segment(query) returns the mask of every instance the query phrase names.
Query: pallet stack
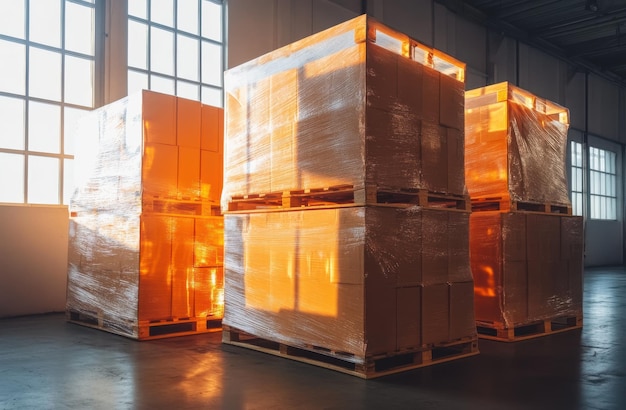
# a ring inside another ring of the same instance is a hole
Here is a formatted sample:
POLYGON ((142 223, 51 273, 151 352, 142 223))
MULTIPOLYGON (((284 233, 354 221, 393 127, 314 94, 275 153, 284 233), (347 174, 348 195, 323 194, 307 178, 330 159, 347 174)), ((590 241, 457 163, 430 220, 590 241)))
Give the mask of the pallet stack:
POLYGON ((463 159, 464 65, 380 24, 365 15, 267 54, 226 72, 226 130, 225 177, 222 205, 225 215, 225 291, 224 342, 307 362, 368 378, 479 353, 473 311, 473 282, 469 262, 469 199, 465 191, 463 159))
POLYGON ((569 110, 505 82, 466 92, 465 148, 466 152, 466 181, 472 204, 470 231, 471 264, 475 282, 475 311, 478 331, 481 337, 514 341, 582 327, 582 282, 583 224, 582 217, 572 216, 567 188, 565 158, 569 120, 569 110))
POLYGON ((223 177, 223 110, 196 102, 144 90, 89 113, 77 127, 75 163, 76 189, 71 200, 69 259, 66 312, 69 321, 137 339, 149 339, 203 332, 217 326, 223 314, 223 220, 219 207, 223 177))

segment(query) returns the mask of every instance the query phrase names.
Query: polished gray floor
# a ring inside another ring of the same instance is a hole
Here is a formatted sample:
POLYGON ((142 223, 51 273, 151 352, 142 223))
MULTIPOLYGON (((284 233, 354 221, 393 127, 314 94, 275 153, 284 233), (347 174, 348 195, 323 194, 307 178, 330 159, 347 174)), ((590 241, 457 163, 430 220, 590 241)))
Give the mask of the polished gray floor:
POLYGON ((66 322, 62 313, 0 320, 0 409, 200 409, 474 409, 626 409, 626 268, 607 269, 588 269, 585 274, 584 328, 516 343, 480 341, 480 355, 368 381, 328 370, 232 346, 222 345, 220 333, 139 342, 66 322))

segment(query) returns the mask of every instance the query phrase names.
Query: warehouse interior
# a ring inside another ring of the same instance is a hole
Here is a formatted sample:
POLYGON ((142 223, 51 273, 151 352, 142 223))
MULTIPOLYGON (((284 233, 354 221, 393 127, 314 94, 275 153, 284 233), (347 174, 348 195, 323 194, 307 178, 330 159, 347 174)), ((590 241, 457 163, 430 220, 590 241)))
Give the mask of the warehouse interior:
MULTIPOLYGON (((156 13, 157 0, 59 0, 52 3, 66 14, 58 12, 60 46, 36 38, 33 27, 47 17, 35 14, 41 0, 16 1, 18 14, 0 13, 0 27, 11 27, 10 18, 24 21, 20 32, 0 28, 1 58, 35 59, 34 49, 50 52, 62 49, 58 71, 39 72, 27 64, 6 70, 6 79, 0 78, 0 98, 36 102, 57 101, 66 123, 49 124, 68 132, 71 109, 84 112, 116 101, 143 87, 182 96, 194 95, 205 103, 223 107, 223 71, 363 14, 465 63, 465 90, 506 81, 570 110, 566 166, 573 212, 584 217, 584 328, 517 343, 503 343, 479 340, 480 355, 370 381, 222 344, 218 333, 139 342, 65 322, 69 234, 68 192, 63 166, 58 167, 56 201, 33 199, 28 172, 18 177, 5 165, 0 184, 18 188, 22 196, 0 200, 0 260, 2 283, 0 287, 0 375, 0 408, 58 407, 303 408, 412 408, 623 408, 626 377, 620 364, 626 360, 626 351, 621 343, 626 331, 621 319, 626 313, 624 301, 624 149, 626 142, 626 48, 622 38, 626 29, 626 4, 619 0, 576 1, 410 0, 162 0, 167 12, 156 13), (197 18, 211 20, 213 33, 197 35, 202 57, 195 57, 200 80, 192 92, 175 79, 184 72, 181 62, 170 62, 176 68, 163 74, 151 58, 163 44, 147 45, 150 37, 144 33, 143 60, 153 62, 155 75, 129 49, 138 25, 169 33, 166 22, 183 12, 189 6, 197 18), (72 92, 61 85, 60 98, 14 87, 21 80, 24 84, 58 74, 60 84, 68 82, 70 58, 83 58, 90 62, 91 100, 70 99, 72 92), (86 51, 72 44, 71 32, 64 28, 71 8, 87 9, 92 43, 86 51), (601 157, 614 165, 587 166, 601 157), (17 47, 31 48, 29 57, 15 52, 17 47), (218 80, 207 80, 217 72, 218 80)), ((54 157, 60 164, 74 158, 61 130, 57 151, 17 144, 0 135, 0 167, 16 156, 54 157)), ((27 133, 37 131, 37 126, 25 120, 27 133)), ((3 113, 2 122, 8 124, 11 113, 3 113)))

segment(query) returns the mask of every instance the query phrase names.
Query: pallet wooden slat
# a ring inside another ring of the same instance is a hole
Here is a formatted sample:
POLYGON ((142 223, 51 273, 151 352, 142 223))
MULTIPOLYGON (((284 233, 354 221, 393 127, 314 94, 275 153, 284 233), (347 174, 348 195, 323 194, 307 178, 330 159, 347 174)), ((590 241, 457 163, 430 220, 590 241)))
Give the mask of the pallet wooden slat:
POLYGON ((182 199, 153 196, 154 197, 144 197, 142 201, 143 210, 147 212, 164 214, 181 215, 206 216, 221 216, 221 211, 220 204, 206 200, 182 199))
POLYGON ((84 312, 70 311, 66 313, 67 321, 73 323, 140 340, 149 340, 213 332, 221 330, 221 318, 217 317, 204 317, 178 318, 167 319, 156 321, 141 321, 137 322, 129 320, 117 318, 108 318, 100 312, 84 312), (132 335, 137 335, 137 337, 132 337, 132 335))
POLYGON ((469 337, 464 339, 422 348, 363 358, 356 357, 344 352, 336 352, 316 346, 292 346, 256 337, 228 326, 222 326, 223 343, 269 354, 301 362, 367 379, 380 377, 445 362, 472 356, 479 354, 477 337, 469 337))
POLYGON ((421 189, 390 188, 373 186, 357 187, 350 185, 340 185, 328 187, 268 193, 251 194, 232 197, 228 204, 228 211, 232 212, 265 209, 311 208, 332 205, 344 205, 348 204, 361 205, 369 204, 376 205, 397 205, 401 206, 414 205, 429 208, 442 208, 469 211, 471 207, 468 195, 447 194, 421 189))
POLYGON ((582 316, 565 316, 561 317, 557 317, 511 327, 507 327, 501 323, 497 323, 477 321, 477 329, 479 338, 498 341, 509 342, 521 341, 563 332, 582 328, 583 323, 582 316))
POLYGON ((551 214, 555 214, 572 215, 572 205, 546 202, 521 201, 513 200, 508 197, 493 197, 491 198, 472 198, 471 203, 471 208, 473 212, 484 211, 520 212, 529 212, 551 214))

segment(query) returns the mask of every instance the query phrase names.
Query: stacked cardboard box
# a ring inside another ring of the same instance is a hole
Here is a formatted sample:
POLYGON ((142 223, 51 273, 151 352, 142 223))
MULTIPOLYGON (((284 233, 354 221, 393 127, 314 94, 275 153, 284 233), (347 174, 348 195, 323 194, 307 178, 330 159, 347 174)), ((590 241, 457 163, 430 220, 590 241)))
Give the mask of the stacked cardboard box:
POLYGON ((174 320, 187 320, 189 325, 185 329, 192 332, 206 329, 206 319, 221 318, 223 309, 223 218, 218 210, 223 174, 223 109, 154 92, 143 91, 89 113, 77 127, 75 164, 76 188, 71 200, 67 309, 68 319, 134 338, 147 338, 155 333, 151 323, 166 324, 174 320))
MULTIPOLYGON (((253 198, 257 203, 274 191, 311 196, 318 189, 340 186, 353 192, 392 188, 405 192, 422 191, 466 198, 463 165, 463 79, 464 65, 362 16, 227 71, 226 76, 226 142, 223 210, 232 209, 233 198, 253 198)), ((469 210, 435 208, 406 203, 383 204, 376 195, 366 194, 341 205, 330 201, 321 207, 290 207, 267 203, 268 209, 239 210, 225 213, 225 342, 233 342, 232 332, 244 333, 292 347, 316 350, 355 363, 369 365, 372 357, 427 350, 452 343, 471 342, 470 354, 477 354, 473 304, 473 282, 469 265, 469 210)))
MULTIPOLYGON (((565 155, 569 114, 566 109, 506 83, 501 83, 466 92, 466 178, 473 210, 470 220, 470 244, 472 269, 475 282, 476 319, 480 326, 499 330, 507 338, 514 338, 514 334, 506 331, 534 323, 554 320, 563 317, 580 319, 582 312, 582 217, 571 216, 565 176, 565 155), (554 209, 551 204, 566 205, 554 209), (538 208, 529 205, 546 204, 538 208), (563 213, 549 213, 555 209, 563 213), (487 207, 493 201, 496 207, 487 207)), ((539 333, 546 333, 550 330, 539 328, 539 333)))

